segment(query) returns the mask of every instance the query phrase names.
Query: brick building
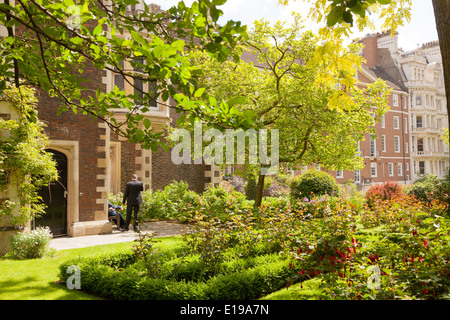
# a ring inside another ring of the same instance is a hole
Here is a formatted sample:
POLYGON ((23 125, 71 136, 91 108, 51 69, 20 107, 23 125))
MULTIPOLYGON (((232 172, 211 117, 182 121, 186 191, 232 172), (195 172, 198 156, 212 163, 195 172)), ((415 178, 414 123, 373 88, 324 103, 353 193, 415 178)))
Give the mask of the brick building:
MULTIPOLYGON (((51 184, 49 188, 41 189, 41 194, 48 207, 45 217, 31 221, 32 227, 43 225, 50 226, 54 236, 77 236, 99 234, 112 232, 112 225, 107 218, 107 205, 109 192, 116 194, 124 191, 126 182, 130 180, 131 174, 136 173, 144 185, 144 190, 153 190, 162 189, 174 180, 187 182, 192 190, 200 193, 210 184, 216 185, 220 180, 219 168, 202 164, 176 165, 171 161, 170 152, 165 152, 161 149, 154 153, 150 150, 143 150, 139 144, 133 144, 112 132, 106 123, 81 114, 75 114, 70 111, 57 115, 61 100, 49 97, 44 91, 38 89, 38 117, 47 125, 45 132, 50 142, 48 151, 53 153, 60 173, 60 180, 51 184)), ((95 92, 100 87, 104 93, 113 89, 115 85, 120 86, 129 93, 132 88, 109 70, 98 70, 88 63, 84 70, 84 76, 91 80, 87 85, 88 92, 95 92)), ((155 131, 162 131, 167 126, 174 125, 178 115, 170 106, 174 106, 174 102, 171 98, 168 105, 157 103, 143 116, 150 120, 155 131)), ((117 120, 126 119, 126 109, 115 112, 117 120)), ((159 6, 151 5, 151 10, 160 10, 159 6)), ((139 10, 140 5, 132 6, 131 10, 139 10)))
POLYGON ((389 110, 375 126, 376 135, 366 134, 363 140, 358 142, 358 154, 364 160, 363 169, 331 171, 327 171, 341 184, 350 181, 354 181, 358 188, 363 190, 373 184, 382 183, 389 180, 404 184, 411 183, 412 176, 411 167, 410 119, 409 93, 398 68, 388 49, 383 47, 383 43, 379 39, 381 35, 369 35, 359 41, 363 46, 362 54, 366 61, 357 75, 358 85, 364 87, 381 78, 392 91, 388 100, 389 110))
POLYGON ((418 176, 425 174, 433 174, 441 178, 445 175, 450 165, 448 148, 441 137, 443 127, 448 127, 446 102, 443 78, 442 59, 438 42, 431 42, 423 45, 412 51, 404 52, 398 45, 398 34, 391 36, 390 32, 369 35, 358 41, 364 45, 362 54, 367 61, 358 75, 361 84, 369 83, 380 77, 393 90, 389 102, 390 110, 381 122, 376 124, 377 139, 372 139, 368 136, 360 144, 361 155, 364 159, 364 168, 355 172, 341 171, 334 173, 338 182, 342 183, 352 178, 361 188, 373 183, 378 183, 389 180, 401 183, 413 183, 418 176))
POLYGON ((367 63, 358 74, 359 85, 364 86, 374 82, 381 77, 392 90, 388 102, 390 109, 383 117, 381 121, 375 124, 376 135, 372 135, 366 134, 364 140, 358 143, 359 155, 364 159, 364 168, 352 171, 345 170, 334 172, 334 174, 338 183, 343 183, 352 179, 362 190, 368 185, 376 183, 381 183, 388 180, 403 183, 410 183, 411 177, 410 157, 408 120, 409 116, 409 106, 408 108, 409 95, 405 88, 393 80, 382 68, 370 63, 371 61, 367 59, 367 63))

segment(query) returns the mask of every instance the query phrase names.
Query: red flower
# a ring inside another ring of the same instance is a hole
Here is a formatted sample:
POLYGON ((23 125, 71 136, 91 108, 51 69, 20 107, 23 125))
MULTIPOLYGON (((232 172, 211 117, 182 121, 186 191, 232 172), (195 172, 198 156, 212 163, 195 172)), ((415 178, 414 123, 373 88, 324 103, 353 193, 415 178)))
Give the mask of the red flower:
POLYGON ((428 247, 428 240, 424 239, 423 243, 425 247, 429 248, 428 247))

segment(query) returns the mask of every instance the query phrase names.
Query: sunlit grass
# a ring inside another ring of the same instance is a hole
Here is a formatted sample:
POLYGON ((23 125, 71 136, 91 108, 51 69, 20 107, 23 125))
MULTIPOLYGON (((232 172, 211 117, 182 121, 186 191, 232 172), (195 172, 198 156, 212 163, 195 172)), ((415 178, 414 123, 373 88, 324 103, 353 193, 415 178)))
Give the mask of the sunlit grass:
MULTIPOLYGON (((130 250, 131 243, 120 243, 67 250, 56 251, 53 255, 38 259, 17 260, 2 258, 0 261, 0 300, 97 300, 102 298, 91 295, 78 290, 70 290, 65 285, 57 283, 60 264, 69 259, 79 256, 83 257, 110 252, 124 252, 130 250)), ((176 237, 157 238, 158 246, 168 248, 181 241, 181 236, 176 237)))
POLYGON ((301 282, 303 283, 297 283, 272 293, 260 299, 261 300, 312 300, 327 299, 327 297, 323 291, 323 289, 319 288, 321 282, 321 278, 314 278, 301 282))

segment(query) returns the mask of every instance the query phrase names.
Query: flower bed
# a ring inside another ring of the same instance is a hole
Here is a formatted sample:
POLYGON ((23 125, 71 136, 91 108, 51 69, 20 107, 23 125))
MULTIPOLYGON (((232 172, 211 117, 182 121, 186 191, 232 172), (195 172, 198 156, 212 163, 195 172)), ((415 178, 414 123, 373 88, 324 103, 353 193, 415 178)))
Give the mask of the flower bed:
POLYGON ((292 284, 313 278, 320 279, 321 297, 333 299, 449 299, 450 272, 448 266, 450 251, 450 227, 447 204, 437 199, 421 202, 397 189, 394 197, 371 197, 369 206, 362 197, 353 198, 324 196, 297 200, 283 199, 267 201, 256 211, 239 194, 227 192, 219 188, 211 190, 195 204, 186 203, 183 208, 185 217, 189 217, 192 227, 189 234, 184 235, 182 245, 172 250, 160 250, 153 240, 144 238, 133 244, 133 252, 127 255, 70 261, 61 266, 61 280, 66 281, 68 277, 64 272, 70 264, 77 264, 81 270, 83 289, 112 299, 255 299, 292 284))

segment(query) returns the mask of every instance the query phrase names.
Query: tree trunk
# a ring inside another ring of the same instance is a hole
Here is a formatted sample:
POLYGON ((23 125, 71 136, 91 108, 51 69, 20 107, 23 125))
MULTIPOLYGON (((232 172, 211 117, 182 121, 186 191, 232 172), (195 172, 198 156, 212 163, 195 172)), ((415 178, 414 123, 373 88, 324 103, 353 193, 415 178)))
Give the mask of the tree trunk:
POLYGON ((256 193, 254 207, 258 208, 259 207, 261 206, 264 188, 264 183, 265 175, 260 174, 258 180, 256 193))
POLYGON ((444 73, 444 78, 446 94, 448 124, 450 127, 450 107, 449 109, 450 101, 450 35, 450 0, 432 0, 433 4, 436 23, 437 30, 441 52, 442 57, 442 61, 444 73))

